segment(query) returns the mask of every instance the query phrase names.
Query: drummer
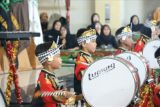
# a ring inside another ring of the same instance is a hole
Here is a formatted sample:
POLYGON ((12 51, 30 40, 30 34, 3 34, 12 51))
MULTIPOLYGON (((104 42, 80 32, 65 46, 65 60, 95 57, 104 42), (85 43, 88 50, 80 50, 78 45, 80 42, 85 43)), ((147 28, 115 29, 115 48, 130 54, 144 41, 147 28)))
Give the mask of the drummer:
POLYGON ((79 45, 81 49, 81 50, 78 54, 76 59, 76 63, 74 73, 74 89, 77 94, 80 95, 82 94, 81 85, 81 80, 84 73, 87 68, 90 64, 91 63, 93 62, 93 59, 91 54, 95 52, 97 44, 96 43, 96 37, 97 39, 96 30, 94 29, 79 29, 77 33, 77 40, 79 45))
POLYGON ((154 90, 154 94, 153 101, 156 107, 159 107, 160 105, 160 46, 156 51, 154 57, 155 55, 155 59, 156 58, 159 65, 159 69, 157 70, 156 71, 156 78, 158 78, 157 83, 157 84, 154 90))
POLYGON ((131 51, 134 45, 132 38, 132 32, 130 28, 129 27, 125 27, 122 29, 121 27, 118 31, 117 29, 116 36, 117 34, 117 39, 119 46, 118 50, 115 52, 115 55, 119 54, 125 51, 131 51))
MULTIPOLYGON (((159 65, 160 66, 160 46, 156 51, 154 55, 157 60, 157 61, 159 65)), ((159 66, 159 69, 156 69, 156 73, 154 74, 156 74, 156 78, 158 78, 157 83, 160 83, 160 69, 159 71, 160 67, 159 66)))

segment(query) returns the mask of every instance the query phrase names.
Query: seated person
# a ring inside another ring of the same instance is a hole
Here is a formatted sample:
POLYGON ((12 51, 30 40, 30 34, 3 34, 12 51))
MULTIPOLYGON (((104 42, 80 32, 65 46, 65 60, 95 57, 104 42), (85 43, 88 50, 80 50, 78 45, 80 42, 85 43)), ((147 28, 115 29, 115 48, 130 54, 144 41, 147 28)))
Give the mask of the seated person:
POLYGON ((103 48, 103 46, 106 46, 108 48, 118 48, 118 46, 117 42, 115 38, 111 33, 111 29, 110 29, 109 25, 103 25, 102 28, 101 35, 96 38, 100 41, 96 41, 98 42, 97 45, 99 47, 103 48))
POLYGON ((86 28, 90 28, 94 29, 95 27, 95 23, 100 21, 100 17, 98 13, 93 13, 91 17, 91 24, 87 26, 89 27, 86 28))
POLYGON ((143 25, 144 24, 140 24, 139 21, 139 17, 137 15, 133 15, 130 19, 130 24, 127 26, 131 26, 130 27, 133 33, 134 32, 139 32, 141 28, 143 25))
POLYGON ((64 45, 60 48, 63 49, 75 50, 79 49, 79 48, 75 35, 71 35, 68 31, 66 26, 61 26, 60 31, 60 39, 59 44, 60 44, 64 45))
POLYGON ((54 21, 54 22, 52 27, 53 28, 44 32, 44 42, 56 41, 55 42, 57 41, 57 37, 60 35, 60 31, 61 23, 59 20, 58 20, 54 21))

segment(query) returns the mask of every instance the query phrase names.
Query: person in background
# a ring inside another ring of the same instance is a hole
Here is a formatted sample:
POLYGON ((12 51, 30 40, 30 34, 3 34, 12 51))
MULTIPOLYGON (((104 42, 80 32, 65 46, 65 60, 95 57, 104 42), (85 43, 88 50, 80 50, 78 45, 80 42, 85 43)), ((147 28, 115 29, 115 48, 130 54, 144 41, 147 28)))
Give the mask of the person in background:
POLYGON ((43 31, 47 31, 48 23, 48 14, 46 12, 42 12, 40 15, 40 18, 42 30, 43 34, 45 32, 43 31))
POLYGON ((70 27, 68 22, 66 18, 62 16, 62 17, 59 18, 60 22, 61 22, 62 26, 66 26, 68 33, 70 33, 70 27))
POLYGON ((74 88, 75 92, 79 95, 82 95, 81 82, 83 76, 85 72, 85 71, 88 67, 93 61, 92 54, 95 52, 96 48, 96 37, 97 37, 95 29, 88 29, 90 30, 86 29, 82 28, 83 29, 79 29, 77 33, 77 38, 78 36, 77 40, 79 45, 81 49, 81 50, 78 54, 76 60, 76 62, 74 72, 74 88))
POLYGON ((111 33, 111 30, 109 25, 105 24, 107 25, 103 25, 101 31, 101 35, 97 37, 97 40, 100 40, 98 41, 97 42, 97 47, 99 47, 103 48, 103 46, 107 46, 107 48, 116 48, 117 50, 118 46, 117 42, 115 38, 111 33))
POLYGON ((93 13, 91 17, 91 24, 87 26, 89 27, 86 28, 90 28, 94 29, 95 27, 95 22, 100 22, 100 17, 98 13, 93 13))
POLYGON ((58 37, 60 34, 61 22, 59 20, 55 20, 57 21, 54 21, 52 28, 53 29, 48 30, 45 32, 44 33, 44 40, 45 42, 54 41, 56 42, 58 37))
POLYGON ((94 30, 95 29, 98 37, 99 36, 101 35, 101 31, 102 25, 100 22, 95 22, 94 30))
POLYGON ((79 49, 78 44, 76 40, 76 39, 75 35, 71 35, 67 29, 67 27, 65 26, 61 26, 60 31, 60 39, 59 44, 62 44, 61 50, 62 49, 76 50, 79 49))
POLYGON ((100 40, 102 26, 100 22, 95 22, 94 27, 93 27, 96 31, 97 38, 96 41, 98 47, 101 42, 101 38, 100 40))
POLYGON ((133 33, 134 32, 139 32, 141 28, 143 25, 144 24, 140 24, 139 19, 140 18, 136 15, 133 15, 130 19, 130 24, 127 26, 131 26, 130 27, 133 33))

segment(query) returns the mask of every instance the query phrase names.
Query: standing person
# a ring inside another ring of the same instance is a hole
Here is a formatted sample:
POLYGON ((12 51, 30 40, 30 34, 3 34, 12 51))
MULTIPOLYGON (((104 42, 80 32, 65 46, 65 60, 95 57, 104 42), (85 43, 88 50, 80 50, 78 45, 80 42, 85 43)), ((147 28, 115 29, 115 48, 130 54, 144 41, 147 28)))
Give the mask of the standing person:
POLYGON ((46 12, 42 12, 40 15, 40 18, 42 30, 43 34, 45 30, 46 31, 48 27, 48 14, 46 12))
POLYGON ((63 91, 60 86, 57 78, 54 73, 55 70, 60 68, 60 67, 62 63, 60 56, 60 52, 59 48, 56 44, 55 42, 50 42, 42 44, 41 44, 36 47, 35 53, 43 67, 43 68, 40 73, 38 78, 37 85, 36 90, 35 88, 35 93, 33 97, 32 105, 35 107, 57 107, 58 103, 66 104, 70 104, 75 102, 76 96, 72 93, 67 91, 63 91))
POLYGON ((126 27, 122 28, 124 27, 120 28, 121 29, 117 30, 116 35, 117 33, 117 40, 119 45, 118 49, 115 53, 116 55, 128 50, 129 51, 131 51, 133 48, 134 44, 132 38, 132 32, 130 28, 128 27, 126 27))
POLYGON ((100 22, 100 17, 98 13, 93 13, 91 17, 91 24, 87 26, 89 27, 86 28, 90 28, 94 29, 95 28, 95 24, 96 22, 100 22))
POLYGON ((103 25, 102 27, 101 34, 98 38, 97 36, 97 40, 99 37, 100 42, 99 40, 99 43, 96 44, 100 47, 104 46, 108 46, 108 48, 118 48, 118 46, 117 42, 115 38, 111 33, 111 29, 109 25, 105 24, 107 25, 103 25))
POLYGON ((81 84, 81 80, 83 75, 85 71, 89 65, 90 64, 93 62, 93 59, 91 54, 95 52, 96 48, 96 33, 95 29, 89 29, 91 30, 83 29, 79 29, 77 33, 78 40, 77 38, 77 40, 79 45, 81 49, 81 50, 78 54, 76 59, 76 63, 74 71, 74 89, 77 94, 80 95, 82 94, 81 84))

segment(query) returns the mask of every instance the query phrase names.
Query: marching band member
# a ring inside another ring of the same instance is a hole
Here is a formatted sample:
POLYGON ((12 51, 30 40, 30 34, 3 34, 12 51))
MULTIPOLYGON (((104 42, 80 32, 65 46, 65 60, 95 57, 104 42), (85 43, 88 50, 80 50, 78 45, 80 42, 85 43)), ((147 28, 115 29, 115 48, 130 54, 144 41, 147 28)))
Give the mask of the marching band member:
POLYGON ((76 63, 74 73, 74 88, 75 92, 79 95, 82 95, 81 84, 81 80, 83 75, 85 71, 89 65, 89 64, 93 62, 93 59, 91 55, 94 51, 95 53, 96 47, 96 37, 97 39, 96 30, 94 29, 89 29, 91 30, 84 29, 80 29, 79 31, 78 29, 77 35, 78 39, 77 40, 80 47, 82 49, 77 56, 76 61, 76 63))
POLYGON ((58 80, 55 75, 52 71, 56 70, 56 69, 60 68, 62 61, 61 63, 60 52, 59 48, 54 41, 53 43, 49 42, 47 43, 41 44, 36 47, 35 53, 43 67, 43 68, 40 73, 39 76, 37 83, 37 88, 36 86, 35 92, 33 98, 32 105, 35 107, 58 107, 58 103, 67 104, 74 104, 76 97, 73 93, 66 91, 60 90, 60 88, 58 80))
POLYGON ((115 55, 117 55, 123 52, 129 50, 127 51, 131 51, 134 45, 132 38, 132 32, 130 28, 129 27, 125 27, 125 28, 117 30, 117 34, 116 32, 117 36, 117 40, 119 45, 119 47, 115 53, 115 55))
POLYGON ((140 30, 141 35, 140 36, 138 40, 137 40, 135 44, 134 49, 133 51, 138 53, 142 52, 143 49, 145 45, 151 37, 151 31, 152 33, 151 29, 145 26, 143 26, 140 30))
MULTIPOLYGON (((160 84, 159 86, 160 80, 160 72, 157 72, 160 70, 157 71, 156 72, 158 80, 156 87, 155 86, 154 92, 153 101, 156 107, 159 107, 160 105, 160 84)), ((155 58, 156 58, 159 65, 160 66, 160 47, 156 50, 155 54, 155 58)), ((160 69, 160 67, 158 68, 160 69)))

